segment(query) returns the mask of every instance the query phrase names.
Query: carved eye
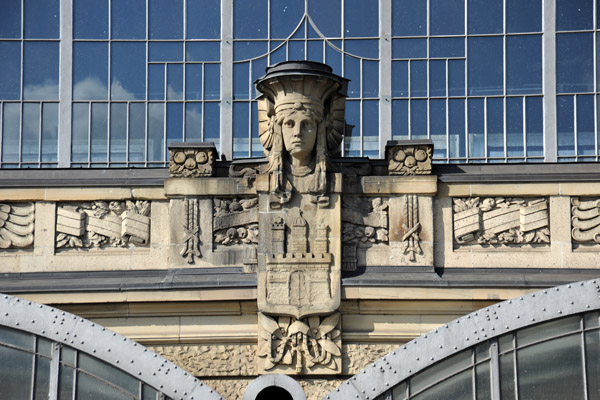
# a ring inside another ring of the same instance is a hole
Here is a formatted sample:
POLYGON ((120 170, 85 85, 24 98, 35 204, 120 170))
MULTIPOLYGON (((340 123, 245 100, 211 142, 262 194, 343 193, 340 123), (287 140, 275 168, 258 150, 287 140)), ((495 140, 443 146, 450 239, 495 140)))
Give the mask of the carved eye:
POLYGON ((284 126, 287 128, 293 128, 295 124, 296 123, 292 120, 287 120, 284 122, 284 126))

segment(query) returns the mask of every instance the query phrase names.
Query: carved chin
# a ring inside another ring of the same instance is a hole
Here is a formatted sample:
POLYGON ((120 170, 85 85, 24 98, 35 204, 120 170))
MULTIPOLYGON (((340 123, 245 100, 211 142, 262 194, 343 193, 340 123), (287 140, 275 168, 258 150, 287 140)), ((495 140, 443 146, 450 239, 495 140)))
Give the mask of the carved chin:
POLYGON ((310 155, 310 151, 307 150, 302 148, 293 148, 287 151, 292 156, 296 158, 301 159, 308 157, 310 155))

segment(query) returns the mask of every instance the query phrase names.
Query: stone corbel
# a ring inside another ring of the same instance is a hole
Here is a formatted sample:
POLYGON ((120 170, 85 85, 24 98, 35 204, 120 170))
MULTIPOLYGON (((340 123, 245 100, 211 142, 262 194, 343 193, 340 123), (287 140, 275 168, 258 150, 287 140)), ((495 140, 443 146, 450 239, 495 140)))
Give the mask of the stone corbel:
POLYGON ((217 157, 216 147, 213 142, 191 142, 189 143, 173 143, 169 144, 170 160, 169 172, 171 177, 194 177, 213 176, 215 171, 215 161, 217 157))
POLYGON ((408 141, 389 141, 386 145, 386 158, 388 162, 388 170, 390 175, 428 175, 432 173, 433 142, 430 140, 410 140, 408 141))

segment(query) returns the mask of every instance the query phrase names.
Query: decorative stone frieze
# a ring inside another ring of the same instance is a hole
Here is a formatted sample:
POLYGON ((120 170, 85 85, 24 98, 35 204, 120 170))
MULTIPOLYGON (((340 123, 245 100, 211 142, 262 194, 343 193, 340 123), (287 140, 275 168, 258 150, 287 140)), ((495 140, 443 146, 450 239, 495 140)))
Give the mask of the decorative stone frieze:
POLYGON ((416 261, 416 255, 422 255, 423 251, 420 244, 421 240, 419 235, 421 227, 419 220, 419 215, 418 196, 412 194, 404 196, 403 224, 404 234, 402 238, 402 249, 404 254, 408 254, 410 261, 416 261))
POLYGON ((125 247, 129 245, 144 246, 149 245, 150 227, 150 202, 146 201, 96 201, 87 203, 70 203, 62 204, 57 207, 56 230, 56 248, 99 248, 107 246, 116 246, 125 247))
POLYGON ((600 243, 600 198, 585 198, 573 197, 571 200, 571 220, 572 228, 571 233, 573 241, 577 243, 596 244, 600 243))
POLYGON ((0 249, 23 248, 31 246, 34 241, 35 203, 0 203, 0 249))
POLYGON ((547 198, 518 198, 490 197, 481 199, 477 197, 473 198, 453 198, 453 206, 454 238, 459 245, 469 244, 500 245, 549 244, 550 240, 548 202, 547 198))
POLYGON ((344 196, 342 199, 342 234, 343 250, 342 269, 346 271, 354 271, 357 267, 357 250, 358 246, 367 246, 377 243, 388 243, 388 211, 389 203, 387 198, 373 197, 344 196))
POLYGON ((244 264, 253 266, 257 264, 257 246, 259 238, 258 209, 258 198, 236 199, 225 199, 213 198, 214 207, 213 226, 213 242, 216 249, 219 246, 246 245, 244 252, 243 259, 244 264))
POLYGON ((388 161, 388 170, 390 175, 416 175, 431 174, 432 170, 433 142, 429 140, 421 141, 388 141, 386 148, 386 157, 388 161))
POLYGON ((194 143, 190 142, 188 143, 173 143, 169 145, 170 159, 170 166, 169 171, 171 177, 189 177, 214 176, 214 165, 216 158, 216 148, 214 143, 194 143))
POLYGON ((291 374, 307 374, 340 373, 342 369, 341 354, 340 313, 334 313, 324 317, 314 316, 298 319, 282 316, 276 316, 272 317, 259 312, 259 336, 258 353, 259 373, 270 373, 283 372, 291 374))

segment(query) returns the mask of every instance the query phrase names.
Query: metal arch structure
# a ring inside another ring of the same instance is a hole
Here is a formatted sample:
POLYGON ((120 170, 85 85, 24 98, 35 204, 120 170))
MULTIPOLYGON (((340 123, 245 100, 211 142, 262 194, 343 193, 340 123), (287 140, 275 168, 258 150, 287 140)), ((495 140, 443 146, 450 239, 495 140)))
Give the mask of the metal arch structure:
POLYGON ((412 341, 381 358, 346 381, 324 398, 328 400, 347 400, 354 399, 371 400, 383 394, 390 389, 428 367, 456 353, 493 338, 539 323, 576 314, 600 309, 600 279, 574 283, 540 291, 496 304, 477 311, 450 322, 412 341))
POLYGON ((168 360, 142 345, 93 322, 58 309, 9 295, 0 294, 0 325, 26 332, 66 345, 95 357, 134 377, 173 399, 182 400, 224 400, 222 396, 192 375, 168 360))

